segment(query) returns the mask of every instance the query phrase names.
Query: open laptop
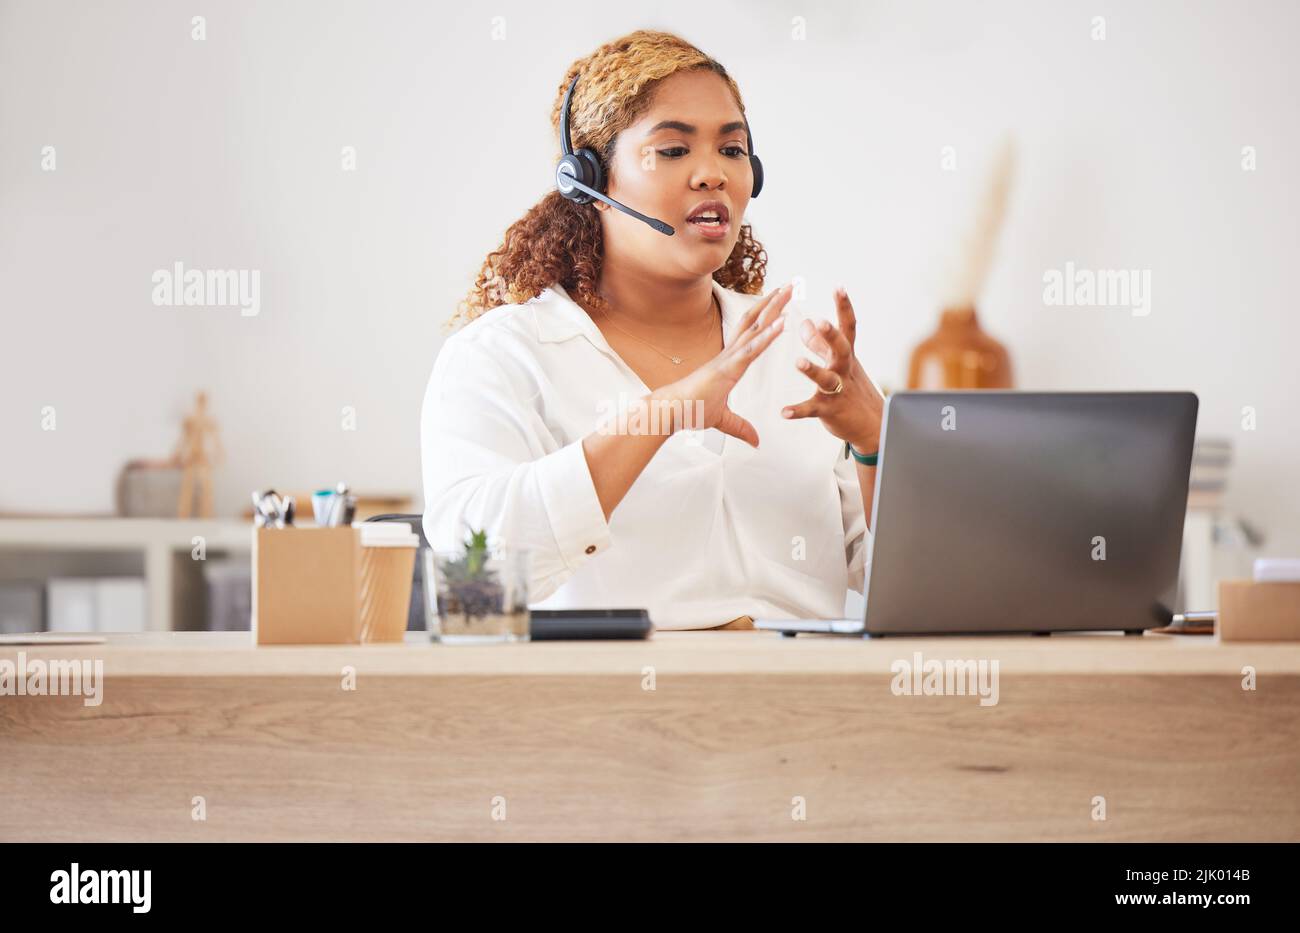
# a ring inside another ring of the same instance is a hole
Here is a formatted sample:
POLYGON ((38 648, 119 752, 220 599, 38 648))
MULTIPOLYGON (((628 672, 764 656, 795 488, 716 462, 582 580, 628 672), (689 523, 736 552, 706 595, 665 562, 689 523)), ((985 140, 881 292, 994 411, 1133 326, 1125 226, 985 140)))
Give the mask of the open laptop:
POLYGON ((1176 594, 1198 399, 1190 392, 1079 392, 947 391, 898 393, 887 398, 875 490, 863 620, 755 620, 756 627, 775 631, 865 635, 1040 633, 1118 629, 1137 634, 1170 623, 1176 594))

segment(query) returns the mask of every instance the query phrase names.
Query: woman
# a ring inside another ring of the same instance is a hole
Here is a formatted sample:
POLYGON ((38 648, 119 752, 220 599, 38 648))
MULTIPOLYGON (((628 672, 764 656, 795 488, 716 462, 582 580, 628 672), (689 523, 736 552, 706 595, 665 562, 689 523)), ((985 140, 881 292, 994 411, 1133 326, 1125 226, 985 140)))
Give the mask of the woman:
POLYGON ((883 399, 854 355, 855 314, 842 288, 836 295, 838 325, 803 321, 798 336, 819 362, 807 360, 791 337, 781 338, 790 286, 761 296, 767 255, 742 219, 756 181, 739 89, 721 65, 673 34, 639 31, 603 46, 571 67, 556 95, 551 121, 558 131, 565 94, 573 85, 569 122, 572 145, 599 154, 607 196, 676 228, 671 237, 597 199, 580 204, 554 190, 507 230, 503 244, 488 256, 434 365, 421 416, 427 536, 435 548, 458 547, 469 527, 486 529, 502 543, 531 550, 531 604, 536 608, 646 607, 658 628, 749 628, 756 617, 839 617, 848 586, 861 591, 883 399))

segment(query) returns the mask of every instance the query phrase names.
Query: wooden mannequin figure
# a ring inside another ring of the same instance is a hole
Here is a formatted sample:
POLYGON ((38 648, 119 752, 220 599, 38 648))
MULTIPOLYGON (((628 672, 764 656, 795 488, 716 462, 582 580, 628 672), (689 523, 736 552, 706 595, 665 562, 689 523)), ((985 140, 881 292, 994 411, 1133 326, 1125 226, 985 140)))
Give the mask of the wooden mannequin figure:
POLYGON ((182 475, 177 514, 179 518, 195 517, 208 518, 213 517, 212 465, 221 461, 224 455, 219 439, 217 423, 207 413, 207 394, 201 391, 196 394, 195 410, 183 420, 182 435, 172 459, 182 470, 182 475), (197 509, 194 501, 197 493, 197 509))

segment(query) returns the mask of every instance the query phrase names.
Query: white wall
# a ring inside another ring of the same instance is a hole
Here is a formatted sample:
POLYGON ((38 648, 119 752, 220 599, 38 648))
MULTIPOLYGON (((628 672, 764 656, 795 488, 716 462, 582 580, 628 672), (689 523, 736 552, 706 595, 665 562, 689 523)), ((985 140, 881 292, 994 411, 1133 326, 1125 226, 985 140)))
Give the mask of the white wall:
POLYGON ((828 313, 830 288, 843 280, 861 312, 860 353, 877 380, 900 387, 910 347, 933 326, 942 262, 961 234, 996 141, 1010 129, 1020 142, 1020 172, 995 271, 982 303, 985 326, 1010 345, 1023 388, 1188 388, 1200 393, 1203 431, 1232 435, 1240 456, 1230 500, 1274 534, 1275 551, 1300 551, 1300 497, 1294 494, 1300 440, 1292 407, 1300 399, 1293 271, 1300 241, 1296 106, 1298 6, 1285 2, 890 3, 662 2, 653 6, 597 5, 561 28, 543 4, 496 1, 435 8, 426 3, 0 3, 0 439, 0 510, 108 510, 114 473, 126 458, 167 453, 193 390, 207 387, 231 458, 219 477, 218 506, 233 514, 254 486, 310 487, 345 478, 358 488, 419 491, 417 408, 445 318, 501 232, 548 188, 555 148, 546 118, 566 64, 603 41, 640 26, 674 29, 727 64, 743 88, 769 185, 749 214, 772 259, 773 282, 804 275, 810 313, 828 313), (1071 260, 1083 267, 1151 269, 1151 315, 1044 307, 1042 274, 1071 260), (261 270, 262 313, 154 307, 150 274, 178 259, 193 267, 261 270), (342 146, 357 147, 358 171, 340 171, 342 146), (191 40, 191 16, 207 16, 207 41, 191 40), (942 146, 956 147, 957 172, 940 171, 942 146), (1258 171, 1241 171, 1241 148, 1257 147, 1258 171), (1240 409, 1257 407, 1258 430, 1240 430, 1240 409), (56 146, 57 171, 41 171, 42 146, 56 146), (340 430, 341 407, 356 408, 357 431, 340 430), (56 406, 57 431, 40 430, 44 405, 56 406), (492 16, 506 17, 506 41, 491 40, 492 16), (794 16, 806 17, 807 40, 790 38, 794 16), (1089 38, 1096 15, 1106 17, 1106 40, 1089 38))

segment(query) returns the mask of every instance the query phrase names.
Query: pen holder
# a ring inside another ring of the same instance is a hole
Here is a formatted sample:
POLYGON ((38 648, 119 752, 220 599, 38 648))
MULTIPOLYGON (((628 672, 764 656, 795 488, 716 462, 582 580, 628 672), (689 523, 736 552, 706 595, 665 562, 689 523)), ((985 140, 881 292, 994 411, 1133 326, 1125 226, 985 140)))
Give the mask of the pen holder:
POLYGON ((360 550, 360 532, 352 527, 298 528, 258 528, 253 529, 252 626, 255 644, 338 644, 358 642, 360 550))
POLYGON ((396 533, 356 525, 349 527, 255 528, 253 537, 252 626, 254 642, 259 645, 292 644, 353 644, 376 641, 400 642, 404 636, 418 536, 405 529, 396 533))

